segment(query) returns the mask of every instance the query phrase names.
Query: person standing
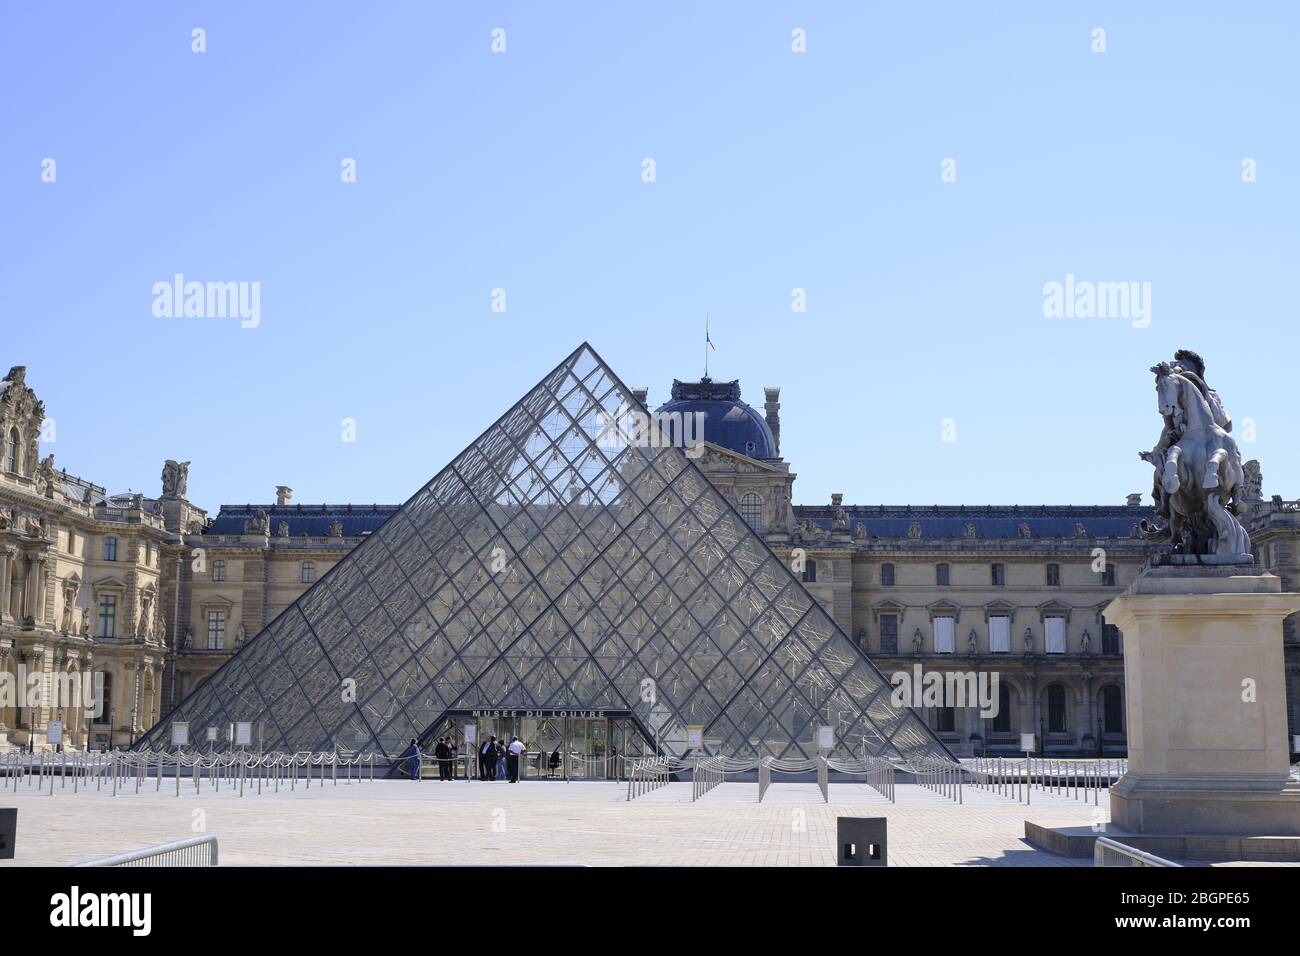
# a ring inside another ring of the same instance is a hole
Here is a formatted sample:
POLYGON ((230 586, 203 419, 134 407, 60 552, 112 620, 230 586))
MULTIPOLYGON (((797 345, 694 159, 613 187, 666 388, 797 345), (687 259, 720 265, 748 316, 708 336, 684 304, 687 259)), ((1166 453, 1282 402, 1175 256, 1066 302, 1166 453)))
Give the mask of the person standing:
POLYGON ((524 757, 525 747, 518 737, 514 735, 507 749, 507 767, 510 783, 518 782, 520 775, 520 764, 524 757))
POLYGON ((402 756, 407 759, 407 768, 412 780, 420 781, 420 749, 416 739, 412 738, 408 747, 403 753, 402 756))
POLYGON ((435 757, 437 761, 440 781, 445 781, 448 779, 447 770, 447 765, 448 749, 444 737, 440 737, 435 748, 435 757))
POLYGON ((479 751, 480 775, 480 780, 487 781, 495 779, 496 747, 494 735, 489 735, 482 745, 479 751))
MULTIPOLYGON (((456 762, 458 758, 458 743, 454 737, 448 737, 449 764, 449 779, 454 781, 457 777, 457 773, 456 762)), ((467 780, 469 776, 467 767, 467 780)))

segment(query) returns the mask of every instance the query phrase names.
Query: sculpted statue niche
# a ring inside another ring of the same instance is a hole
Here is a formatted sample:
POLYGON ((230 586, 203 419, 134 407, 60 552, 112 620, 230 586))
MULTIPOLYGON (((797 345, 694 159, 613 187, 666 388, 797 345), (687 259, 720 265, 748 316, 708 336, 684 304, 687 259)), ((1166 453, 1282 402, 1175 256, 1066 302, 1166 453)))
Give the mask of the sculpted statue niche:
POLYGON ((188 468, 192 462, 179 462, 169 459, 164 464, 161 476, 162 486, 162 496, 166 498, 184 498, 187 493, 188 468))
POLYGON ((1232 424, 1217 395, 1204 381, 1204 363, 1194 351, 1178 350, 1173 362, 1162 362, 1150 369, 1155 374, 1158 408, 1165 424, 1159 440, 1151 452, 1139 452, 1139 457, 1154 466, 1153 491, 1157 518, 1142 521, 1144 538, 1169 543, 1169 551, 1155 557, 1158 563, 1181 564, 1252 564, 1249 536, 1238 520, 1245 489, 1245 477, 1238 446, 1229 433, 1232 424))

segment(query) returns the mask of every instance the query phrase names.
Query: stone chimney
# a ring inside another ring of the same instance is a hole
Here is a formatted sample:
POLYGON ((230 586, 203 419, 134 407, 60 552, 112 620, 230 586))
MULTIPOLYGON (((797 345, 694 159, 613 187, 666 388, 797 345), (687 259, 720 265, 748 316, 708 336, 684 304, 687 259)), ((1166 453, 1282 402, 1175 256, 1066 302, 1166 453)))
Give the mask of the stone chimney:
POLYGON ((633 387, 632 392, 634 399, 642 405, 646 405, 648 408, 648 388, 643 386, 641 387, 633 387))
POLYGON ((779 400, 780 394, 780 387, 765 387, 765 419, 774 438, 777 454, 780 455, 780 421, 779 416, 780 404, 779 400))
POLYGON ((293 490, 287 486, 277 486, 276 491, 276 502, 277 506, 285 506, 291 503, 293 495, 293 490))
POLYGON ((1142 493, 1133 493, 1126 496, 1126 505, 1130 507, 1140 506, 1142 503, 1142 493))

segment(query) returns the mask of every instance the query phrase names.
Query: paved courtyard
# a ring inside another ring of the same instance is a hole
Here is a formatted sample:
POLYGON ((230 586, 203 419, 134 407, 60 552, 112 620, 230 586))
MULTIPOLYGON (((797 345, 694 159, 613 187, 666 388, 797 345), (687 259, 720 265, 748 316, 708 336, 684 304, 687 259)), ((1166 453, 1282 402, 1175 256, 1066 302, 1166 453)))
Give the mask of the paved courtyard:
POLYGON ((428 780, 337 783, 255 794, 255 785, 242 797, 225 783, 218 794, 205 783, 198 796, 184 780, 180 798, 167 780, 158 793, 152 780, 136 795, 133 784, 117 796, 101 791, 0 791, 0 806, 18 806, 17 859, 0 865, 71 864, 206 832, 218 835, 222 865, 501 864, 833 866, 837 816, 887 816, 890 864, 894 866, 1079 866, 1091 861, 1065 859, 1038 849, 1024 840, 1024 819, 1072 827, 1107 818, 1104 793, 1099 817, 1090 803, 1034 793, 1032 806, 966 786, 963 806, 919 786, 898 785, 895 805, 862 784, 831 784, 831 804, 823 804, 816 783, 773 783, 763 804, 758 804, 756 783, 725 783, 692 804, 690 783, 671 784, 627 803, 625 785, 602 782, 525 781, 519 784, 428 780))

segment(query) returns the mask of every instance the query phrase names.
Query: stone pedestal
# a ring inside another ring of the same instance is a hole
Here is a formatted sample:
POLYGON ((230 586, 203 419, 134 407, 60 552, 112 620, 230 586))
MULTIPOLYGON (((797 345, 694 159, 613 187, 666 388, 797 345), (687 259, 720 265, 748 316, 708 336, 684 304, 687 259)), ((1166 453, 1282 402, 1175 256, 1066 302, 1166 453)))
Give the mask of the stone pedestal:
POLYGON ((1280 592, 1280 579, 1249 565, 1233 567, 1150 567, 1103 612, 1106 620, 1124 633, 1129 771, 1110 791, 1112 823, 1132 833, 1300 836, 1300 784, 1288 781, 1289 770, 1282 620, 1300 608, 1300 594, 1280 592))

